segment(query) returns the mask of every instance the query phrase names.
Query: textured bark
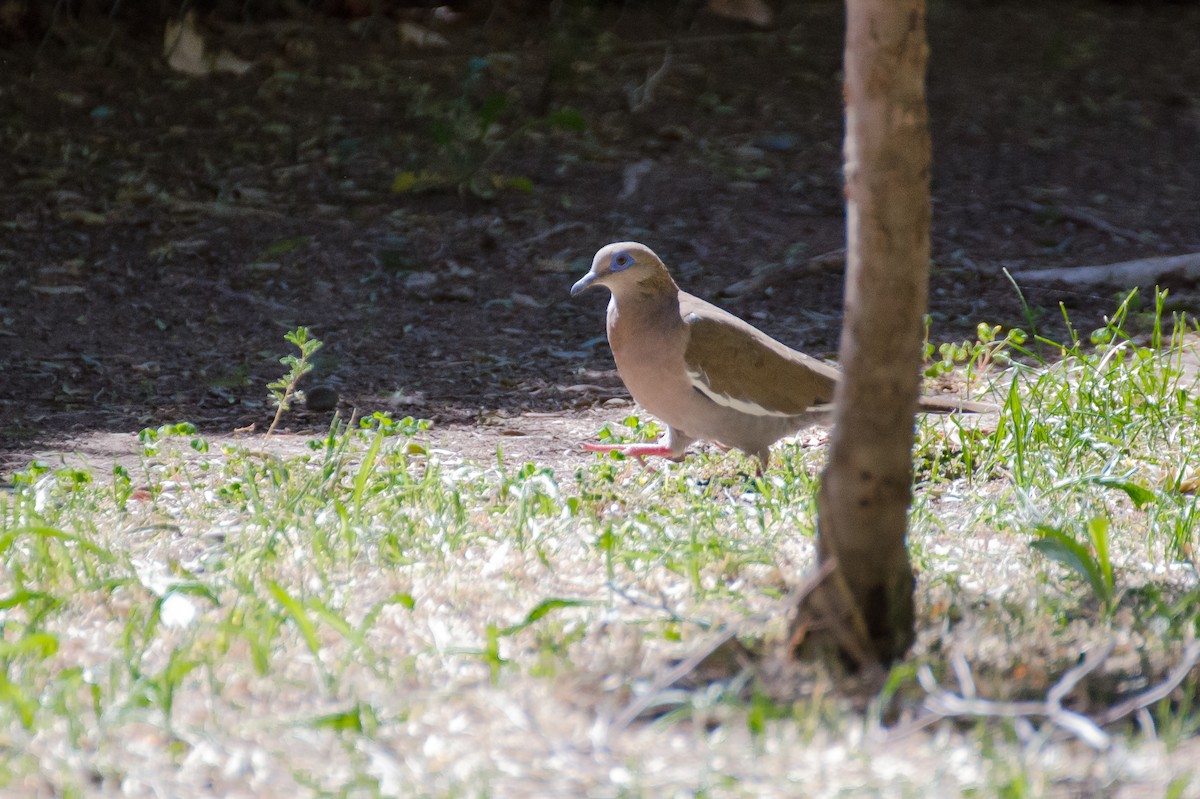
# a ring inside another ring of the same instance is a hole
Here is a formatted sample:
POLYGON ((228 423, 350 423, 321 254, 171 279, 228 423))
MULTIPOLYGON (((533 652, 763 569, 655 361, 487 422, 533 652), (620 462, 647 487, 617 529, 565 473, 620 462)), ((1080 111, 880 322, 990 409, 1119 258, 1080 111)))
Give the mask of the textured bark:
POLYGON ((836 561, 831 577, 802 604, 797 625, 812 630, 812 616, 831 626, 842 652, 862 664, 864 656, 885 664, 904 655, 913 637, 913 575, 906 548, 907 513, 911 500, 913 422, 919 387, 922 317, 926 309, 930 247, 930 146, 924 84, 927 55, 924 0, 847 0, 847 36, 845 49, 847 248, 845 314, 839 354, 846 378, 838 386, 829 459, 818 498, 818 549, 820 562, 836 561))

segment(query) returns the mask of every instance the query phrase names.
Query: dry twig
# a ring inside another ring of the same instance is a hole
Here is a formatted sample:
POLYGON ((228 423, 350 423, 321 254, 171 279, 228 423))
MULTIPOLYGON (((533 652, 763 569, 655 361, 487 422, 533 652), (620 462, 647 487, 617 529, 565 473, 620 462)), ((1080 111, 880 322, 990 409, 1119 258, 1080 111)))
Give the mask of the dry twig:
POLYGON ((673 50, 669 44, 664 53, 663 59, 659 67, 653 72, 648 75, 644 83, 628 89, 630 110, 635 113, 641 113, 653 103, 655 92, 659 84, 668 72, 673 62, 673 50))
POLYGON ((553 226, 521 240, 517 242, 517 246, 528 246, 539 243, 545 240, 553 237, 561 233, 581 229, 586 229, 584 223, 576 221, 563 223, 553 226))
POLYGON ((1123 286, 1151 286, 1165 278, 1181 281, 1200 281, 1200 252, 1180 255, 1139 259, 1111 264, 1068 267, 1038 270, 1023 270, 1012 273, 1012 278, 1022 283, 1048 283, 1062 280, 1077 284, 1109 284, 1123 286))
POLYGON ((750 277, 732 284, 722 290, 720 295, 736 297, 751 294, 756 294, 799 273, 817 273, 842 268, 845 263, 845 248, 840 248, 800 261, 779 263, 763 269, 750 277))
POLYGON ((903 737, 945 718, 1006 718, 1028 722, 1030 718, 1040 717, 1097 750, 1107 749, 1111 738, 1101 727, 1135 714, 1142 727, 1153 730, 1152 721, 1145 711, 1147 707, 1168 697, 1200 661, 1200 641, 1192 640, 1186 646, 1179 662, 1161 683, 1093 717, 1065 709, 1062 703, 1085 677, 1102 665, 1115 649, 1115 643, 1108 643, 1087 652, 1082 662, 1066 672, 1050 689, 1044 699, 1008 702, 978 698, 970 666, 961 654, 951 659, 951 667, 960 688, 957 695, 940 686, 928 665, 920 666, 918 680, 927 693, 925 707, 930 713, 895 729, 889 737, 903 737))
POLYGON ((1105 220, 1094 212, 1080 207, 1049 205, 1027 200, 1008 202, 1009 206, 1034 213, 1067 220, 1082 224, 1113 236, 1135 242, 1143 241, 1145 236, 1135 231, 1114 225, 1105 220))
POLYGON ((1150 705, 1167 698, 1174 689, 1179 686, 1200 660, 1200 641, 1192 640, 1186 646, 1179 662, 1163 681, 1147 690, 1124 701, 1097 716, 1095 720, 1097 724, 1106 725, 1132 714, 1141 712, 1150 705))

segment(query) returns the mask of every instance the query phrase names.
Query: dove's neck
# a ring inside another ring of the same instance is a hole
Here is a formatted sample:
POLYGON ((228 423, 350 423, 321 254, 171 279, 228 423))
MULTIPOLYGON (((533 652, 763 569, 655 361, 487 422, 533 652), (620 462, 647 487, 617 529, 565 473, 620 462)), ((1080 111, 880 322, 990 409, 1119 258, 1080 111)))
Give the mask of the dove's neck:
POLYGON ((679 323, 679 291, 673 280, 665 272, 661 275, 652 275, 624 291, 613 293, 608 308, 608 316, 610 327, 619 319, 624 323, 638 328, 672 326, 679 323))

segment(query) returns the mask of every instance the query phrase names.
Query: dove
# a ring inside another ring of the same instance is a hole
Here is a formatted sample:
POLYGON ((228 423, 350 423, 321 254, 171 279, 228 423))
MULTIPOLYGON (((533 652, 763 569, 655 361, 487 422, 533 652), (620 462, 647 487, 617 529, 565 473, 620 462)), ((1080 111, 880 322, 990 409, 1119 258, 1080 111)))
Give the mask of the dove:
MULTIPOLYGON (((651 455, 682 461, 688 447, 696 441, 709 441, 724 449, 735 448, 757 459, 762 470, 768 466, 771 444, 827 417, 841 372, 834 366, 789 347, 731 313, 679 289, 661 260, 649 247, 634 241, 604 245, 595 255, 590 270, 570 288, 572 297, 594 287, 606 287, 611 294, 607 310, 607 336, 620 377, 636 402, 668 427, 665 435, 659 442, 619 445, 586 443, 584 449, 597 452, 617 451, 640 460, 651 455)), ((938 413, 994 411, 993 406, 952 397, 920 396, 917 410, 938 413)))

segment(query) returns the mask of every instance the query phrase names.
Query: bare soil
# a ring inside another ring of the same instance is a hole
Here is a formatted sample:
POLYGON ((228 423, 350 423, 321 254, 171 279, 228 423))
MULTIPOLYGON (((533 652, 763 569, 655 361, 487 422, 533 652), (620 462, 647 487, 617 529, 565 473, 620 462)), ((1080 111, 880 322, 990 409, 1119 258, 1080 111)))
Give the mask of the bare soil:
MULTIPOLYGON (((624 395, 603 341, 602 292, 571 301, 567 291, 598 248, 611 240, 638 239, 657 249, 685 289, 720 302, 784 341, 821 356, 837 349, 841 268, 806 268, 811 258, 840 248, 845 227, 841 183, 841 3, 785 3, 773 28, 762 32, 702 14, 684 20, 671 3, 617 3, 545 16, 476 15, 437 30, 450 44, 426 51, 401 43, 395 18, 204 19, 210 49, 227 49, 255 64, 247 74, 189 78, 166 68, 159 29, 140 19, 67 19, 46 38, 11 41, 0 55, 0 299, 0 474, 20 467, 34 450, 84 447, 84 439, 187 419, 214 437, 270 422, 265 385, 282 372, 283 332, 304 324, 326 343, 309 384, 335 388, 343 415, 380 411, 431 418, 485 455, 501 443, 531 457, 559 453, 623 409, 602 404, 624 395), (766 267, 779 277, 737 297, 721 295, 766 267)), ((1063 336, 1060 301, 1084 334, 1114 308, 1119 293, 1066 286, 1025 291, 1026 309, 1003 270, 1089 264, 1200 250, 1200 8, 1188 3, 935 3, 930 13, 935 267, 931 292, 932 340, 962 339, 982 320, 1063 336), (1104 225, 1065 218, 1063 209, 1084 209, 1104 225)), ((324 430, 331 415, 297 410, 284 421, 293 434, 324 430)), ((1193 286, 1173 286, 1176 308, 1190 309, 1193 286)))

